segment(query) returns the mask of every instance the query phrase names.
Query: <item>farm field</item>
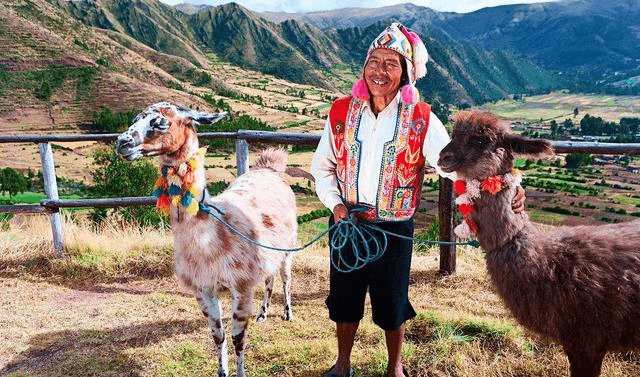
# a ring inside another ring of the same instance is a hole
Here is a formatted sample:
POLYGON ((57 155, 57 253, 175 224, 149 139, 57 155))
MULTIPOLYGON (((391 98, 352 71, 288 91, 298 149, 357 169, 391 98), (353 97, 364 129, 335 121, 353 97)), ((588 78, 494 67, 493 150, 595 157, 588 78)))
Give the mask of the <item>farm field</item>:
POLYGON ((613 121, 617 122, 624 117, 637 117, 640 112, 640 97, 626 96, 573 94, 562 92, 554 92, 544 95, 526 96, 520 101, 510 100, 502 100, 495 103, 487 103, 477 107, 483 110, 493 112, 502 119, 509 121, 534 122, 556 120, 559 124, 567 118, 579 121, 587 113, 591 116, 600 117, 607 121, 613 121), (578 116, 574 117, 574 109, 578 109, 578 116))

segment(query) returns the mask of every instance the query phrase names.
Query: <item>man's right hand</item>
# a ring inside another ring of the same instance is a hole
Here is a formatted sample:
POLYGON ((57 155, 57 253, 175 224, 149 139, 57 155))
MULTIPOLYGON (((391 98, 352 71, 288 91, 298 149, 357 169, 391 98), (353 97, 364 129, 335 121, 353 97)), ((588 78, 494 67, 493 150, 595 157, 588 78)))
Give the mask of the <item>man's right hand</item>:
POLYGON ((349 215, 347 207, 343 204, 342 203, 336 205, 333 210, 334 221, 336 224, 341 220, 347 220, 349 219, 349 215))

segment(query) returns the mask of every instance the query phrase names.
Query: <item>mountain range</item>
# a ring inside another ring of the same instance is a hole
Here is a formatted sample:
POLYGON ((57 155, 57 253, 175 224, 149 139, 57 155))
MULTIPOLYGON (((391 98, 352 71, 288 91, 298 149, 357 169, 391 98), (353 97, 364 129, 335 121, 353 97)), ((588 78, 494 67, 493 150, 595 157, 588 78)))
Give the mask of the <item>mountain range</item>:
POLYGON ((427 78, 418 81, 418 88, 425 99, 453 105, 472 105, 517 94, 535 94, 563 88, 575 91, 639 94, 640 58, 640 0, 619 0, 608 2, 592 0, 563 0, 556 2, 495 7, 462 14, 437 11, 410 3, 373 9, 349 8, 301 14, 267 12, 256 13, 233 2, 219 6, 167 5, 155 0, 5 0, 0 6, 0 118, 24 123, 30 112, 40 115, 33 122, 46 122, 47 115, 56 122, 74 124, 91 119, 91 112, 107 106, 117 110, 138 108, 160 93, 168 99, 207 106, 206 102, 193 97, 193 92, 206 90, 223 93, 227 79, 221 72, 223 63, 239 67, 244 75, 259 72, 296 83, 312 85, 327 91, 346 94, 359 74, 370 42, 394 19, 421 35, 430 54, 427 78))

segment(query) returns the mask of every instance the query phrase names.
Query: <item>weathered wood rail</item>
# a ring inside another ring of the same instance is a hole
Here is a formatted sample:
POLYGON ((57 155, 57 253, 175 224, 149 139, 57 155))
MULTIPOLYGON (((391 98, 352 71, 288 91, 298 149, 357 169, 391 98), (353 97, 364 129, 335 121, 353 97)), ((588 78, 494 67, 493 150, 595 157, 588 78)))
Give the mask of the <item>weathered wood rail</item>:
MULTIPOLYGON (((112 207, 146 205, 155 205, 154 197, 134 197, 91 199, 75 199, 71 200, 59 199, 51 143, 56 142, 66 142, 89 141, 110 142, 117 139, 118 134, 85 134, 83 135, 28 135, 0 136, 0 143, 37 143, 41 159, 45 190, 47 198, 42 200, 39 205, 0 205, 0 213, 25 213, 48 214, 51 222, 55 256, 61 256, 64 250, 64 241, 60 209, 76 207, 112 207)), ((279 132, 240 130, 236 132, 198 133, 199 139, 236 139, 237 174, 240 175, 249 170, 249 143, 300 145, 317 145, 320 139, 320 134, 291 133, 279 132)), ((640 155, 640 143, 623 144, 588 142, 564 142, 552 141, 556 153, 580 153, 626 155, 640 155)), ((451 180, 440 178, 439 204, 440 241, 450 242, 455 240, 454 229, 453 186, 451 180)), ((456 245, 440 245, 440 274, 451 274, 456 271, 456 245)))

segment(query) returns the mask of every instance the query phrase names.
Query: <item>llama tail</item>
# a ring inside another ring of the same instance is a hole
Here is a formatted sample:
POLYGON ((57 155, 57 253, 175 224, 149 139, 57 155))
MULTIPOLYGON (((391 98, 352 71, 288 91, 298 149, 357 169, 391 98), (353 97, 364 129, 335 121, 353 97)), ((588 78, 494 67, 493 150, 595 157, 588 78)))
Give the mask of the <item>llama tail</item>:
POLYGON ((255 161, 254 165, 254 169, 262 169, 266 168, 274 170, 274 171, 283 173, 286 167, 288 158, 287 153, 284 149, 278 148, 266 148, 261 154, 259 158, 255 161))

